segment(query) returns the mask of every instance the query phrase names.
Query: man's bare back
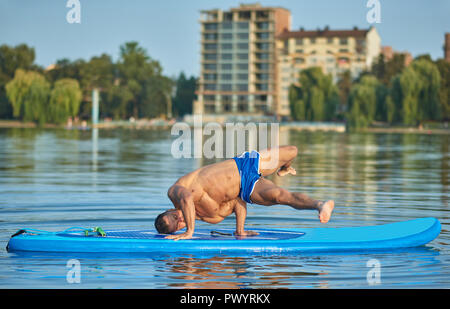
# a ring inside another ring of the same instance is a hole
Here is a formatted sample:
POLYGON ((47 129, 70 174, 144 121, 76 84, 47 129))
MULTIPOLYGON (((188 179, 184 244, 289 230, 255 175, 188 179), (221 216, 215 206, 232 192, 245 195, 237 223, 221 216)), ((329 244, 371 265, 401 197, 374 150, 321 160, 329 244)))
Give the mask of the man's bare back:
POLYGON ((293 146, 283 146, 275 149, 268 149, 260 152, 257 169, 260 174, 254 182, 248 197, 243 197, 242 192, 244 179, 235 159, 227 160, 200 168, 180 178, 168 189, 168 196, 176 208, 159 215, 155 222, 155 226, 160 233, 171 233, 186 227, 186 232, 180 234, 170 235, 165 237, 174 240, 191 238, 194 232, 196 219, 215 224, 220 222, 234 212, 236 216, 236 235, 245 236, 254 235, 258 233, 244 230, 245 219, 247 214, 246 203, 243 198, 255 204, 266 205, 285 204, 297 209, 316 209, 319 213, 319 218, 322 223, 326 223, 330 218, 334 205, 333 201, 322 202, 312 199, 301 193, 293 193, 279 187, 264 177, 276 172, 281 177, 289 174, 296 175, 295 170, 290 166, 297 153, 297 148, 293 146))
POLYGON ((178 201, 174 192, 177 186, 181 186, 190 191, 196 210, 196 218, 209 223, 219 223, 226 217, 233 213, 234 205, 237 201, 239 192, 239 185, 240 181, 239 174, 234 160, 230 159, 225 161, 206 166, 192 172, 180 178, 168 191, 168 195, 175 207, 178 201))

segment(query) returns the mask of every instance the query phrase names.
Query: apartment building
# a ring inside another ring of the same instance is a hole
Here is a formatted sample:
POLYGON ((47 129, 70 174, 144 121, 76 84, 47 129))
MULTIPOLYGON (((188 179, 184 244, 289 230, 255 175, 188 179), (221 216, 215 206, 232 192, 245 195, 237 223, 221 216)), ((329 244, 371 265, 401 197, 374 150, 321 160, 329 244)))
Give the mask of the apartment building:
POLYGON ((290 85, 298 83, 299 73, 303 70, 310 67, 321 67, 324 73, 330 74, 336 82, 339 74, 348 70, 355 77, 359 75, 363 70, 370 68, 378 56, 381 50, 381 39, 374 27, 367 29, 359 29, 355 27, 349 30, 331 30, 327 27, 323 28, 325 29, 292 31, 286 30, 277 36, 277 48, 278 52, 277 63, 278 72, 277 76, 278 98, 275 113, 280 116, 289 116, 290 112, 289 108, 288 91, 290 85))
POLYGON ((290 29, 291 18, 289 10, 278 7, 264 7, 259 4, 250 4, 224 11, 219 9, 205 10, 201 11, 201 72, 197 86, 197 98, 193 107, 194 114, 216 114, 237 113, 262 114, 275 112, 277 104, 277 60, 276 37, 286 30, 290 29))

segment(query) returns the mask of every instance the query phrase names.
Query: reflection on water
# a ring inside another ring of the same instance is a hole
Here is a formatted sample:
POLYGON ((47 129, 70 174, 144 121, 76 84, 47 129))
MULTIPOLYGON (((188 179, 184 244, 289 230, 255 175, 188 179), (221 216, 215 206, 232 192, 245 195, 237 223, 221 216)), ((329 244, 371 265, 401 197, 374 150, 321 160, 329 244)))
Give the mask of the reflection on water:
MULTIPOLYGON (((138 256, 102 255, 11 254, 0 251, 0 287, 75 287, 66 282, 66 262, 72 258, 79 258, 82 269, 82 282, 79 287, 208 288, 346 288, 369 287, 366 278, 368 270, 367 261, 374 258, 379 260, 381 265, 381 287, 450 287, 449 220, 449 135, 395 134, 353 134, 314 132, 280 131, 280 141, 284 144, 295 144, 299 149, 299 158, 293 163, 298 173, 295 177, 270 176, 275 183, 290 190, 302 192, 319 199, 333 198, 336 202, 335 214, 327 227, 381 224, 429 216, 437 217, 443 226, 440 236, 427 246, 400 251, 356 254, 233 256, 225 255, 205 256, 179 255, 138 256)), ((151 228, 156 215, 171 206, 166 194, 167 188, 179 177, 198 167, 217 161, 204 159, 173 159, 170 154, 172 138, 169 131, 111 130, 78 131, 74 130, 0 129, 0 240, 5 246, 10 235, 22 227, 57 230, 75 226, 113 228, 151 228)), ((319 227, 316 214, 308 211, 300 212, 284 206, 265 207, 249 205, 247 223, 248 227, 283 228, 319 227)), ((220 223, 223 228, 234 228, 234 216, 220 223)), ((206 223, 198 222, 197 227, 207 227, 206 223)))

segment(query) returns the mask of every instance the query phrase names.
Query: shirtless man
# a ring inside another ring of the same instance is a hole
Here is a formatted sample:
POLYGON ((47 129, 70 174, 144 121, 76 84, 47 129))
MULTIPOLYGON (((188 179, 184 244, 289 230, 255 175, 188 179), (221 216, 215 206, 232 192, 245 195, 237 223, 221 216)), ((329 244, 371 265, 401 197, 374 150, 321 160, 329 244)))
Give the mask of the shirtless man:
POLYGON ((180 178, 168 189, 168 196, 176 208, 165 211, 155 219, 155 226, 158 232, 162 234, 172 234, 164 237, 172 240, 190 239, 194 232, 196 219, 215 224, 221 222, 226 217, 234 213, 236 217, 236 227, 235 236, 247 236, 256 235, 258 233, 244 230, 244 226, 247 212, 246 203, 256 204, 268 206, 277 204, 288 205, 299 210, 306 209, 317 210, 320 222, 325 223, 329 221, 334 207, 334 200, 322 201, 315 200, 301 193, 291 192, 277 186, 272 182, 264 177, 276 172, 280 177, 288 174, 295 175, 296 171, 290 166, 298 151, 295 146, 282 146, 277 148, 267 149, 260 152, 246 152, 238 157, 202 167, 180 178), (186 232, 177 234, 173 233, 186 227, 186 232))

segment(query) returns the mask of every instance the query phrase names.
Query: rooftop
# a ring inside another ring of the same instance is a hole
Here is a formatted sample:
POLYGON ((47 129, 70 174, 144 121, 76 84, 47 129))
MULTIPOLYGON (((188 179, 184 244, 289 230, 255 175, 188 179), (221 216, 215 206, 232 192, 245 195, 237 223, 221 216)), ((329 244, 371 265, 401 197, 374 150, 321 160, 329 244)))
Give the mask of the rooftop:
POLYGON ((371 30, 371 28, 365 29, 359 29, 356 27, 350 30, 330 30, 327 26, 323 29, 311 30, 305 30, 302 28, 298 31, 290 31, 286 29, 278 36, 279 39, 300 38, 306 38, 327 37, 365 37, 367 33, 371 30))

